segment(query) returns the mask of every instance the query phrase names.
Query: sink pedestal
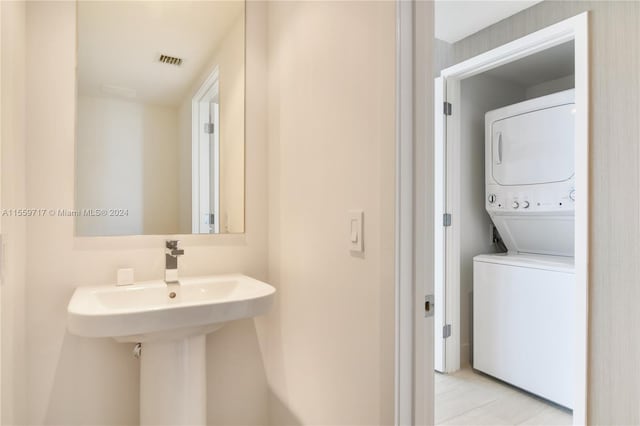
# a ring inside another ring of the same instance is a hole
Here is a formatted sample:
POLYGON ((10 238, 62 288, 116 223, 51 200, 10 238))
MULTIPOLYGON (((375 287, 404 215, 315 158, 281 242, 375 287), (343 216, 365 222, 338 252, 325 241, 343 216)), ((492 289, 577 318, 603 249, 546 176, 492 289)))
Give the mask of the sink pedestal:
POLYGON ((125 286, 106 285, 98 286, 81 286, 76 288, 67 308, 68 331, 78 336, 99 338, 110 337, 119 342, 143 344, 140 362, 140 425, 205 426, 207 409, 206 386, 206 361, 205 336, 217 330, 230 321, 255 317, 267 313, 273 301, 275 290, 272 286, 242 274, 226 274, 213 276, 182 278, 177 286, 169 286, 163 281, 148 281, 125 286))
POLYGON ((206 339, 205 334, 174 340, 163 340, 146 342, 142 343, 140 378, 140 422, 141 426, 174 425, 206 426, 206 339))

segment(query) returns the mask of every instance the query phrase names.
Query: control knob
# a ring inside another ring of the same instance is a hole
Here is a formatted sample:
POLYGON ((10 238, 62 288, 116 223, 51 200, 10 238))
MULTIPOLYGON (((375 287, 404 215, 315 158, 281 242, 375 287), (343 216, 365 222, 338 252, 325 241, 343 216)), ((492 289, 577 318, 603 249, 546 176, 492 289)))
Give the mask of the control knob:
POLYGON ((572 201, 575 201, 575 197, 576 193, 575 189, 572 189, 570 192, 569 196, 572 201))
POLYGON ((523 201, 522 206, 522 207, 526 209, 527 208, 529 208, 530 204, 528 201, 523 201))
POLYGON ((489 194, 488 197, 488 202, 491 204, 495 203, 495 202, 497 198, 495 194, 489 194))
POLYGON ((513 201, 512 206, 512 208, 516 209, 519 208, 519 203, 517 201, 513 201))

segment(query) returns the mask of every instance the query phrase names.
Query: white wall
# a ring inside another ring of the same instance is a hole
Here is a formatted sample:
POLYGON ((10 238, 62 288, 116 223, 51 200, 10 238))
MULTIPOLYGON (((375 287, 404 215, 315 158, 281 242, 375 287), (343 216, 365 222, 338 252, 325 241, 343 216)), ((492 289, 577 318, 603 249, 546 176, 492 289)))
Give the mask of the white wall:
POLYGON ((77 217, 77 235, 89 236, 159 234, 178 233, 178 144, 179 138, 177 108, 154 105, 107 97, 79 96, 77 107, 76 180, 76 209, 128 209, 127 216, 77 217))
MULTIPOLYGON (((25 424, 90 425, 133 425, 138 423, 138 363, 131 355, 132 346, 105 339, 86 339, 73 336, 66 331, 66 306, 75 286, 112 283, 118 267, 134 267, 137 280, 161 279, 164 266, 164 236, 144 236, 97 238, 75 238, 72 218, 46 217, 28 219, 26 276, 27 284, 26 334, 28 349, 27 358, 28 374, 21 378, 27 385, 28 417, 25 424)), ((39 118, 27 128, 26 205, 70 209, 74 202, 75 64, 75 2, 28 2, 27 7, 27 108, 30 116, 39 118)), ((202 236, 179 236, 187 254, 180 259, 180 271, 184 276, 239 271, 263 280, 267 278, 267 187, 265 99, 265 4, 248 2, 247 99, 247 198, 246 233, 239 235, 202 236)), ((267 416, 267 389, 260 344, 263 336, 261 319, 234 322, 207 338, 209 424, 265 424, 267 416)))
POLYGON ((485 209, 485 112, 525 100, 525 89, 515 84, 506 82, 490 76, 479 75, 461 82, 460 126, 461 130, 460 147, 460 311, 460 366, 468 365, 472 357, 473 303, 473 257, 479 254, 496 252, 491 242, 490 230, 491 220, 485 209))
MULTIPOLYGON (((25 2, 0 2, 1 20, 1 91, 2 95, 1 116, 2 127, 1 132, 1 188, 3 209, 22 208, 26 206, 25 157, 26 149, 25 72, 26 60, 25 51, 26 39, 25 2)), ((25 353, 26 341, 25 319, 27 306, 25 301, 26 285, 25 279, 26 251, 26 222, 24 218, 2 216, 2 253, 2 315, 0 321, 2 329, 1 353, 2 359, 1 370, 2 380, 2 414, 1 421, 2 425, 24 424, 26 419, 25 353)))
POLYGON ((133 234, 167 234, 178 233, 178 164, 177 160, 179 152, 178 147, 179 140, 177 108, 154 105, 144 105, 142 112, 142 121, 143 137, 142 141, 143 153, 142 169, 143 195, 143 232, 133 234))
POLYGON ((191 167, 192 125, 191 117, 193 97, 217 65, 219 71, 220 135, 220 233, 240 233, 244 231, 245 223, 245 98, 245 58, 243 52, 245 41, 245 23, 242 15, 240 15, 223 39, 204 70, 192 84, 179 108, 180 132, 180 232, 186 233, 191 232, 191 203, 192 171, 191 167))
POLYGON ((276 304, 269 318, 269 345, 267 366, 270 388, 270 423, 274 425, 316 424, 329 425, 376 425, 393 423, 394 394, 394 260, 395 112, 395 2, 268 2, 269 93, 269 279, 278 289, 276 304), (348 209, 364 209, 364 256, 350 254, 348 209))
POLYGON ((125 217, 77 217, 76 222, 77 235, 82 236, 134 235, 143 234, 144 224, 143 212, 144 136, 144 106, 137 103, 117 99, 88 96, 78 96, 77 107, 76 174, 76 209, 126 208, 130 213, 125 217))

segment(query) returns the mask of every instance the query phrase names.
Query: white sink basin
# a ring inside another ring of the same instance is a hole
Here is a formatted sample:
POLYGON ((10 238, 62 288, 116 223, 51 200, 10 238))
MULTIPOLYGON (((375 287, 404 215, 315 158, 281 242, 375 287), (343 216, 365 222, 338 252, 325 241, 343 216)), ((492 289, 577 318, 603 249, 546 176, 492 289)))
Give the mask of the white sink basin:
POLYGON ((180 279, 180 285, 168 285, 163 281, 151 281, 120 287, 113 285, 78 287, 75 291, 68 306, 68 328, 71 333, 86 337, 111 337, 122 342, 147 342, 155 340, 172 340, 209 333, 219 328, 227 321, 258 316, 266 313, 271 305, 275 289, 268 284, 240 274, 223 275, 180 279), (175 292, 175 297, 170 297, 171 292, 175 292))

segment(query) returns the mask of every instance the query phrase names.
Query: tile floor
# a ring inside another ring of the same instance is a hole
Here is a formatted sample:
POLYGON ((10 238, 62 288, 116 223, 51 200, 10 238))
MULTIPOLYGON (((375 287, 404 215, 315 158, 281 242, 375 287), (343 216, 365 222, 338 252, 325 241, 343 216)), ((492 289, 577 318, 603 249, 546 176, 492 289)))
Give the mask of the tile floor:
POLYGON ((468 367, 453 374, 446 374, 435 373, 435 425, 491 426, 506 425, 528 425, 549 426, 572 425, 572 417, 570 412, 486 376, 475 372, 468 367))

